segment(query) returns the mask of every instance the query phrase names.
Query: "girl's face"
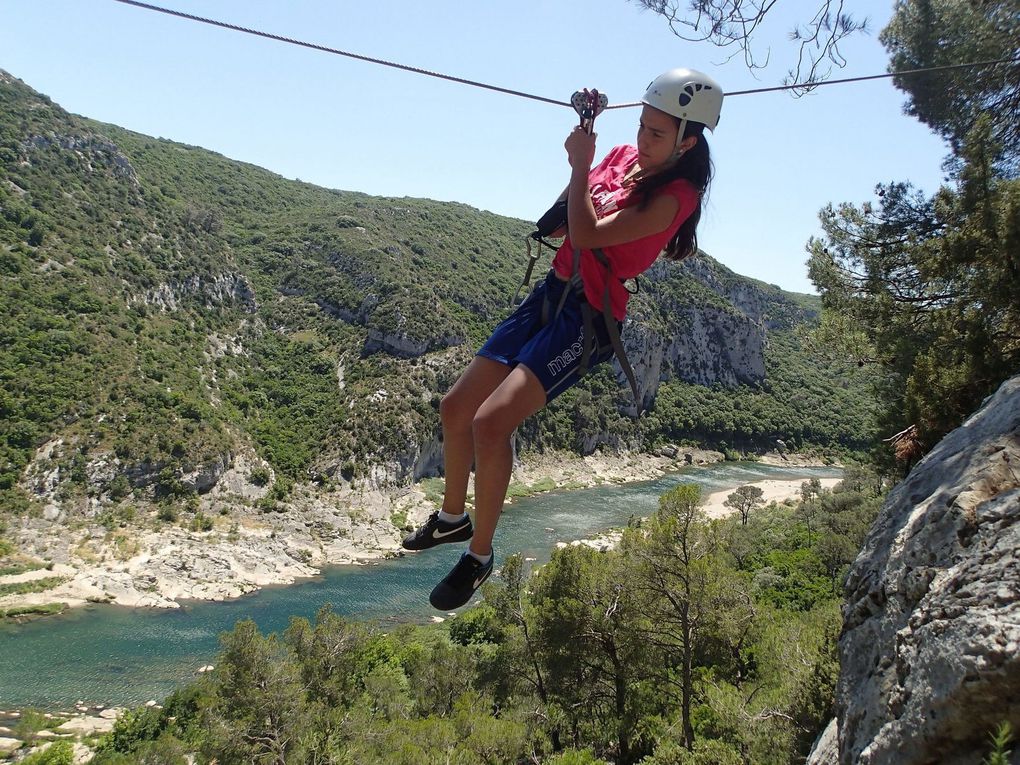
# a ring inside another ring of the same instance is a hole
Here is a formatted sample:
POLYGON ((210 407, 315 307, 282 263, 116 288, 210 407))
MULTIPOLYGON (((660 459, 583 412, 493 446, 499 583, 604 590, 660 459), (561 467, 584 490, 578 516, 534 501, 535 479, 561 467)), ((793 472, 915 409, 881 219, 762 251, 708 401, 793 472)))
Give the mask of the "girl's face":
POLYGON ((639 154, 638 163, 642 170, 651 170, 667 161, 673 155, 676 145, 679 126, 678 121, 670 115, 646 104, 642 109, 637 137, 637 146, 639 154))

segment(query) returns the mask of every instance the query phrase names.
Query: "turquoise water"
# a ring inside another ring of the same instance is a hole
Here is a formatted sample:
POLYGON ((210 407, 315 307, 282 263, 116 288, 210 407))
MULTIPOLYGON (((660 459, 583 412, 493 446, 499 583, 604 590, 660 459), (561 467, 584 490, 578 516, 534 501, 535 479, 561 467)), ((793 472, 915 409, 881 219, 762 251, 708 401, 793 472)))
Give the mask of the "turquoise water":
MULTIPOLYGON (((128 705, 163 698, 182 682, 194 677, 198 667, 215 662, 219 635, 241 619, 252 618, 265 633, 285 630, 292 615, 310 618, 327 601, 343 616, 385 624, 428 621, 436 612, 427 604, 429 591, 454 563, 462 546, 452 545, 363 566, 338 566, 324 570, 320 577, 289 586, 270 587, 230 602, 195 601, 173 610, 136 609, 98 605, 73 610, 62 616, 0 626, 0 708, 22 707, 65 708, 80 700, 89 704, 128 705)), ((659 496, 679 483, 698 483, 705 494, 763 479, 802 479, 840 476, 837 469, 772 467, 753 463, 725 463, 668 475, 653 481, 546 494, 516 501, 504 512, 496 537, 497 570, 500 557, 518 551, 540 563, 548 560, 555 543, 590 536, 609 527, 624 525, 631 516, 648 516, 656 510, 659 496)))

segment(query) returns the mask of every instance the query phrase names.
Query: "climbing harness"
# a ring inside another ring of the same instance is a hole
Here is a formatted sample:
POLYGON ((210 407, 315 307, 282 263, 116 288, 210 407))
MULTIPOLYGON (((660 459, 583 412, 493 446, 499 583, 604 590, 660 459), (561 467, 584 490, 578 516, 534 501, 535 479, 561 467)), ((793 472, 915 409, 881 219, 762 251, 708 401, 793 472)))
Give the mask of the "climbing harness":
MULTIPOLYGON (((580 271, 581 249, 574 247, 571 275, 553 312, 548 295, 543 303, 540 320, 543 327, 558 316, 570 291, 576 295, 581 311, 583 324, 582 351, 577 373, 579 379, 588 372, 593 355, 597 358, 610 349, 614 352, 629 383, 635 400, 636 416, 640 416, 643 405, 634 373, 625 352, 620 334, 621 325, 612 313, 609 288, 610 280, 614 278, 609 260, 603 251, 597 248, 592 250, 593 255, 606 272, 605 289, 602 299, 601 313, 609 341, 609 346, 600 344, 595 329, 596 310, 587 299, 580 271)), ((535 264, 540 256, 543 245, 555 250, 558 249, 544 239, 567 223, 567 201, 565 197, 556 202, 537 222, 535 231, 526 237, 527 251, 529 261, 524 279, 511 300, 511 309, 516 307, 522 290, 529 285, 535 264)), ((579 116, 580 126, 589 136, 593 131, 595 118, 608 107, 608 98, 597 90, 584 89, 573 94, 571 104, 579 116)), ((637 288, 627 291, 635 295, 637 288)))
POLYGON ((596 248, 591 251, 597 261, 605 270, 605 286, 602 298, 601 314, 609 340, 609 347, 599 345, 594 326, 596 308, 587 300, 580 272, 581 250, 576 247, 573 252, 571 275, 551 318, 549 314, 549 301, 547 296, 542 308, 541 321, 543 326, 557 317, 562 309, 569 291, 573 291, 577 297, 582 315, 583 325, 582 354, 577 373, 579 379, 587 373, 593 353, 597 357, 610 348, 614 352, 627 379, 634 397, 636 410, 635 417, 640 417, 642 409, 642 401, 636 378, 625 352, 620 333, 622 323, 617 321, 611 310, 610 289, 610 280, 616 277, 612 274, 611 265, 603 250, 596 248))

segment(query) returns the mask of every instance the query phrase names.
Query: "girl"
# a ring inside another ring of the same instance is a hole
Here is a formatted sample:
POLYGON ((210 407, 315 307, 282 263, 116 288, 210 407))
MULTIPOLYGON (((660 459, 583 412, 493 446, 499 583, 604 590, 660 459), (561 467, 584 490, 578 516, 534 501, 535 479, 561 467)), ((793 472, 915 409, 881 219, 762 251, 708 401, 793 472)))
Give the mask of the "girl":
POLYGON ((555 256, 550 273, 512 315, 498 327, 442 401, 440 409, 444 440, 445 494, 442 508, 402 541, 405 549, 422 550, 444 543, 471 540, 469 548, 429 596, 433 607, 446 611, 463 606, 493 570, 492 539, 504 503, 512 468, 511 436, 518 425, 572 385, 581 374, 586 318, 597 339, 589 366, 612 357, 609 335, 623 324, 629 295, 622 281, 642 274, 664 250, 665 257, 680 260, 697 252, 696 229, 711 173, 710 152, 702 131, 718 124, 723 93, 716 81, 694 70, 674 69, 654 79, 644 95, 636 146, 617 146, 592 170, 596 136, 576 127, 564 142, 571 171, 567 192, 567 238, 555 256), (471 464, 475 466, 475 527, 464 509, 471 464))

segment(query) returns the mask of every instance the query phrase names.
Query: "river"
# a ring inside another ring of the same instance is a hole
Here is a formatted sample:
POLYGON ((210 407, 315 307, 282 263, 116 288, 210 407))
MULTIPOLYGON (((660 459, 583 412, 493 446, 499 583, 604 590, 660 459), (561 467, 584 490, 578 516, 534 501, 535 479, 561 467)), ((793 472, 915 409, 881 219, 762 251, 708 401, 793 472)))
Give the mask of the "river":
MULTIPOLYGON (((292 615, 311 618, 324 603, 330 602, 336 612, 350 618, 380 623, 425 622, 437 613, 427 604, 429 591, 454 563, 462 547, 454 545, 367 565, 330 567, 316 578, 288 586, 271 587, 230 602, 191 601, 179 609, 161 610, 95 605, 69 611, 65 615, 26 622, 0 624, 0 709, 33 706, 48 709, 66 709, 76 702, 108 706, 124 706, 162 699, 180 684, 194 677, 198 668, 214 662, 220 633, 230 630, 238 620, 252 618, 265 633, 284 630, 292 615)), ((761 480, 839 477, 839 469, 783 467, 741 462, 689 469, 650 481, 544 494, 515 501, 504 513, 495 541, 498 570, 500 557, 519 551, 539 563, 547 561, 556 543, 592 536, 610 527, 624 525, 630 517, 654 514, 660 495, 680 483, 697 483, 705 494, 761 480)))

